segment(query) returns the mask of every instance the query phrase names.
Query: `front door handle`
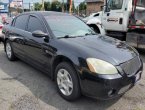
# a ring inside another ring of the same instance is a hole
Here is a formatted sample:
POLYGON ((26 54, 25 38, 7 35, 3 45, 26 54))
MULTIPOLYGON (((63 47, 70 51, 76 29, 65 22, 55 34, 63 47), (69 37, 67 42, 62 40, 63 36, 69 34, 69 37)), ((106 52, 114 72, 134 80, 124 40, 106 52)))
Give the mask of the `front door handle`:
POLYGON ((107 16, 110 16, 110 13, 107 13, 107 16))

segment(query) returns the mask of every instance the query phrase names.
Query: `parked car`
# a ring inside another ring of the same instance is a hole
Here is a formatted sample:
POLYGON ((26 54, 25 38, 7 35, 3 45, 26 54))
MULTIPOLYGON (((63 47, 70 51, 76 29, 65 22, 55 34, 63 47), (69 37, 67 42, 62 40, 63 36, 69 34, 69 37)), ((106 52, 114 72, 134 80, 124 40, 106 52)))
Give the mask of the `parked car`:
POLYGON ((7 17, 7 15, 0 15, 0 22, 4 24, 7 17))
POLYGON ((6 25, 10 24, 13 19, 12 17, 7 17, 5 20, 4 24, 6 25))
POLYGON ((3 36, 2 31, 3 25, 0 21, 0 43, 3 39, 3 36))
POLYGON ((98 13, 91 13, 90 16, 86 17, 82 19, 84 22, 88 22, 90 19, 97 18, 95 17, 102 19, 100 18, 101 16, 101 12, 96 12, 98 13))
POLYGON ((18 16, 13 20, 11 25, 4 26, 3 30, 5 37, 4 45, 7 58, 11 61, 17 60, 15 59, 18 58, 24 61, 45 73, 49 75, 56 83, 58 91, 63 98, 69 101, 75 100, 82 94, 90 97, 94 97, 100 99, 109 99, 121 96, 133 87, 140 80, 143 69, 143 64, 141 60, 137 51, 125 43, 115 39, 105 36, 95 34, 95 32, 81 20, 71 15, 57 12, 30 12, 28 13, 24 13, 18 16))

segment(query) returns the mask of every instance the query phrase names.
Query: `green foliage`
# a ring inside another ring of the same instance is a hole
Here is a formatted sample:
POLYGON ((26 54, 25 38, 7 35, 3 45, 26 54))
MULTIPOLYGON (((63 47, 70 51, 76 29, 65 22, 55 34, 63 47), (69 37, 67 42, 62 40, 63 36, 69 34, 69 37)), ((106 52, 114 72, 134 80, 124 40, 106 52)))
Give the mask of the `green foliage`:
POLYGON ((62 7, 61 9, 62 5, 61 2, 57 1, 53 1, 55 2, 52 2, 51 6, 51 10, 54 11, 62 11, 62 7))
MULTIPOLYGON (((61 11, 62 10, 61 6, 62 8, 62 3, 58 1, 55 1, 51 3, 49 2, 44 2, 44 7, 45 11, 52 11, 50 10, 55 11, 61 11)), ((35 3, 34 7, 35 11, 40 11, 42 7, 42 4, 38 3, 35 3)))
POLYGON ((79 4, 79 10, 86 10, 87 6, 85 2, 83 2, 79 4))
POLYGON ((38 3, 35 3, 34 8, 36 11, 40 11, 42 7, 42 4, 38 3))
POLYGON ((46 11, 50 11, 51 9, 51 3, 49 2, 44 2, 44 7, 46 11))
MULTIPOLYGON (((64 5, 62 2, 58 1, 48 2, 50 1, 46 2, 45 0, 44 5, 45 11, 60 11, 58 12, 62 11, 62 7, 64 6, 64 10, 67 11, 69 11, 69 1, 68 3, 64 3, 64 5)), ((42 7, 42 4, 40 3, 35 3, 34 7, 35 11, 40 11, 42 7)), ((73 0, 73 5, 72 9, 74 12, 75 9, 74 2, 73 0)))

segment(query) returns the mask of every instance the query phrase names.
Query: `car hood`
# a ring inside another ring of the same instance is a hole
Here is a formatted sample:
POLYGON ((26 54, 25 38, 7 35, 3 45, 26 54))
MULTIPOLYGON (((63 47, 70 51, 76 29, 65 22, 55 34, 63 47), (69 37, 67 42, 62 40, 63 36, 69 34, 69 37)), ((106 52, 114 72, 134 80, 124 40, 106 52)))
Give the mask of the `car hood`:
MULTIPOLYGON (((73 46, 77 52, 78 52, 85 58, 96 58, 112 63, 114 65, 118 65, 127 61, 133 58, 138 55, 138 54, 135 49, 129 46, 123 42, 120 41, 116 39, 114 39, 110 37, 98 35, 99 36, 94 35, 96 36, 92 35, 94 36, 90 36, 80 37, 72 38, 62 39, 63 43, 67 43, 69 45, 73 46)), ((68 48, 67 46, 66 48, 68 48)))

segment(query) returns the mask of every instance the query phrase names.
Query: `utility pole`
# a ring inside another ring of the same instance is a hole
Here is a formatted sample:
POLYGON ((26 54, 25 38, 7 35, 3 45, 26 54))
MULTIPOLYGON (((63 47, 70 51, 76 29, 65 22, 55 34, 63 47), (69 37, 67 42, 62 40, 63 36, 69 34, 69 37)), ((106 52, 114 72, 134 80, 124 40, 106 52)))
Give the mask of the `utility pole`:
POLYGON ((69 13, 72 14, 72 0, 70 0, 70 2, 69 13))
POLYGON ((44 6, 44 0, 42 0, 42 9, 40 10, 45 11, 44 6))
POLYGON ((11 5, 10 7, 11 3, 11 0, 9 0, 9 4, 8 8, 9 12, 9 16, 11 17, 11 5))
POLYGON ((29 1, 29 9, 31 12, 31 3, 29 1))
POLYGON ((62 12, 64 12, 64 0, 62 2, 62 12))
POLYGON ((80 14, 80 5, 78 5, 78 17, 80 14))
POLYGON ((24 13, 24 1, 22 0, 22 7, 24 13))

